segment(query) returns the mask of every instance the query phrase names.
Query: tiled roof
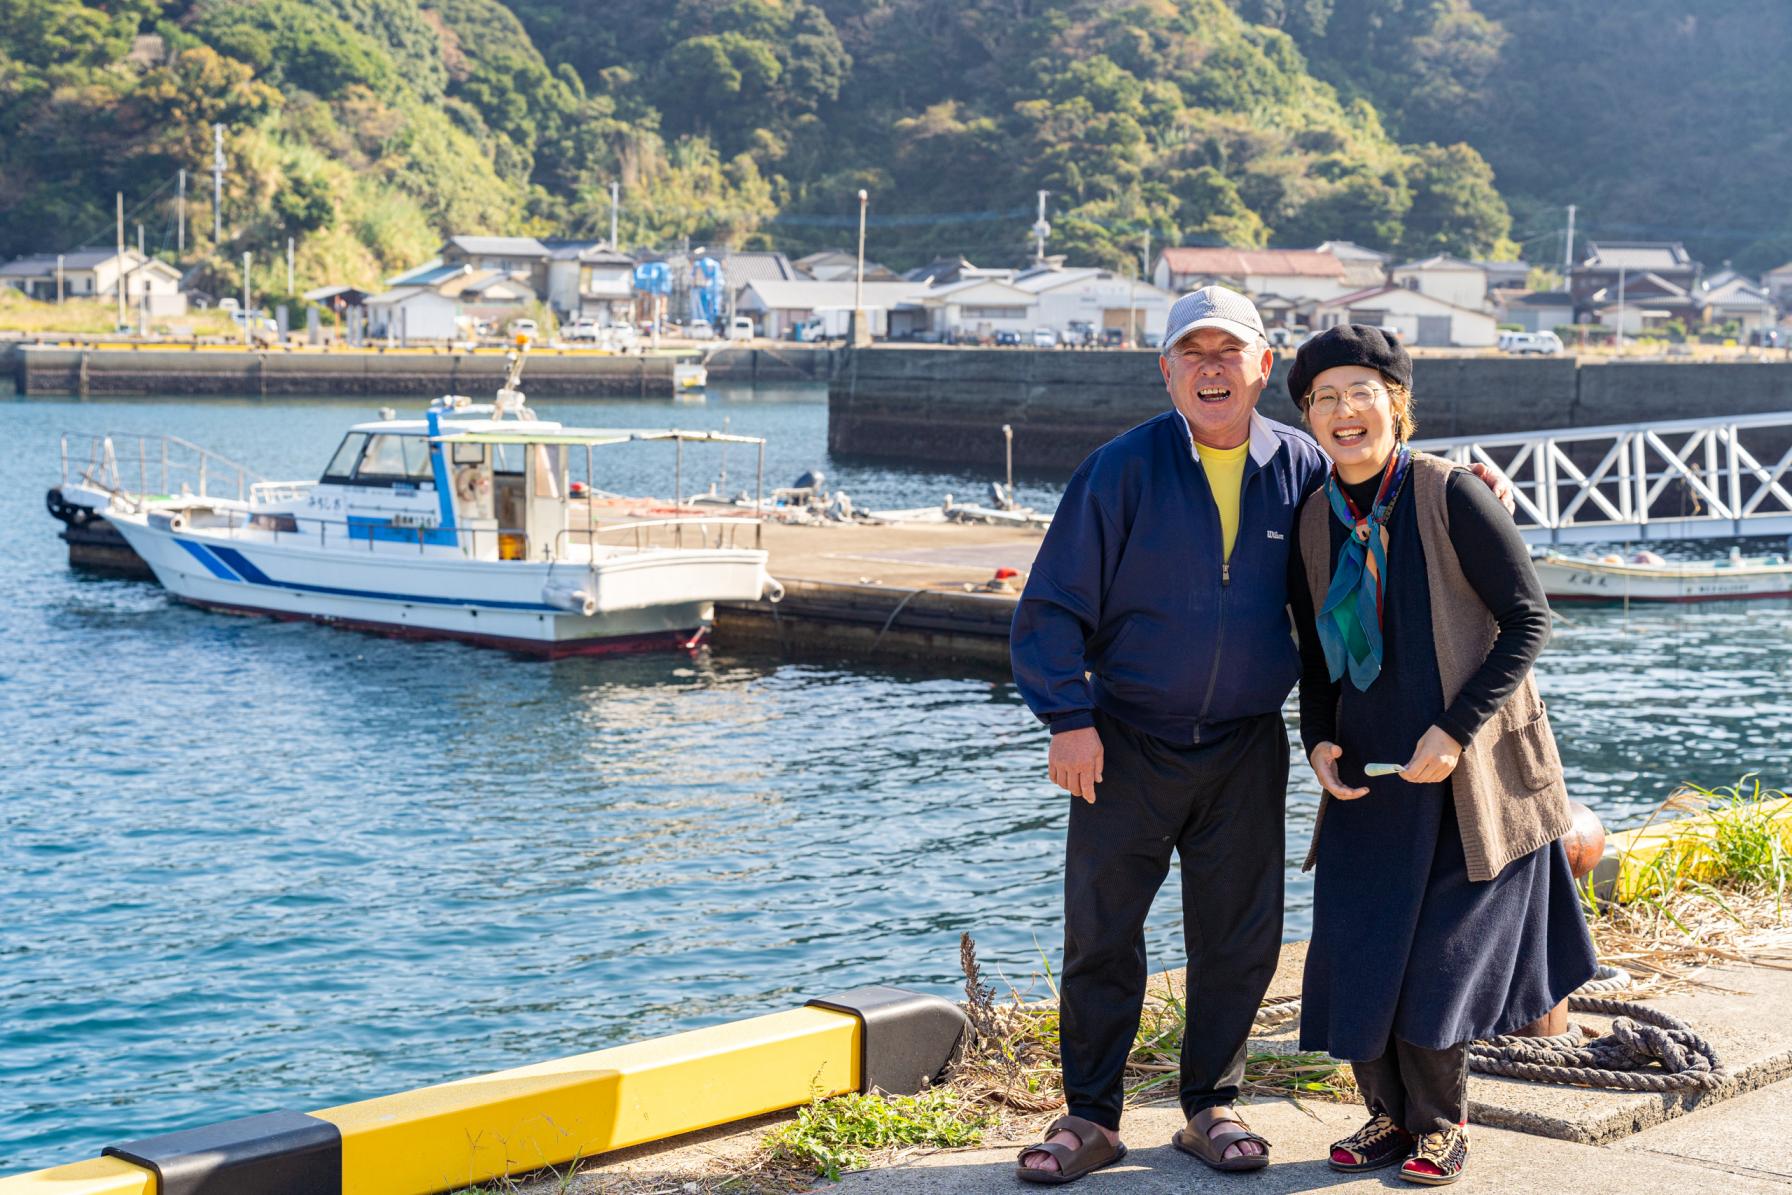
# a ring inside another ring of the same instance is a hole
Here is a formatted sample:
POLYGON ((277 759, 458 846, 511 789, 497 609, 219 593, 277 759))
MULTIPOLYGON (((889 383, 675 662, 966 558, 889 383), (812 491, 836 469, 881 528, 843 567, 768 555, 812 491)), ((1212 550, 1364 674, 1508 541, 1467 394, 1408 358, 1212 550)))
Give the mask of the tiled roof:
POLYGON ((1215 247, 1177 247, 1164 250, 1162 255, 1173 273, 1205 275, 1236 278, 1250 275, 1338 277, 1343 273, 1342 263, 1333 253, 1314 250, 1245 250, 1215 247))

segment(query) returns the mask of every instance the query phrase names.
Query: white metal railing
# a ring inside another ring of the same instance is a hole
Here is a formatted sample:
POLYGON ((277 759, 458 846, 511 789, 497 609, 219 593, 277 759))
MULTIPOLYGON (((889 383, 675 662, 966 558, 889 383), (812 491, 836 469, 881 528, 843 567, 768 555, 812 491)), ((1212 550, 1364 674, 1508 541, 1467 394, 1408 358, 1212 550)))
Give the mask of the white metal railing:
POLYGON ((697 530, 696 547, 738 547, 738 528, 753 527, 756 548, 761 547, 765 519, 751 515, 716 512, 712 514, 596 524, 583 528, 566 527, 556 535, 552 559, 573 559, 567 550, 582 540, 589 555, 594 559, 598 537, 632 538, 635 550, 648 550, 655 546, 656 531, 671 529, 672 548, 685 547, 685 529, 697 530), (708 527, 715 527, 714 541, 710 543, 708 527))
POLYGON ((1502 470, 1512 481, 1519 525, 1528 543, 1550 544, 1792 534, 1792 411, 1762 415, 1734 416, 1415 441, 1416 447, 1464 464, 1479 462, 1502 470))
POLYGON ((61 485, 79 482, 104 490, 133 510, 141 510, 146 497, 182 492, 201 497, 246 499, 251 486, 263 479, 248 468, 177 436, 167 435, 63 433, 60 438, 61 485))

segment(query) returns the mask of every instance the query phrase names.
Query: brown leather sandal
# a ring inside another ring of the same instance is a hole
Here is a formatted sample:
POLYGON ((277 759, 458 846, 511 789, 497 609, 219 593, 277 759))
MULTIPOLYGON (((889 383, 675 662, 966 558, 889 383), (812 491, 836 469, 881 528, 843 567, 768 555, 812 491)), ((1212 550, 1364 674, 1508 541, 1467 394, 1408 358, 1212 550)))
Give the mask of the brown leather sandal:
POLYGON ((1046 1129, 1042 1143, 1025 1147, 1017 1157, 1016 1177, 1025 1182, 1054 1185, 1072 1182, 1092 1172, 1121 1161, 1128 1152, 1123 1144, 1111 1143, 1099 1126, 1083 1118, 1065 1114, 1046 1129), (1028 1155, 1044 1154, 1056 1160, 1059 1168, 1055 1171, 1032 1168, 1024 1164, 1028 1155), (1079 1139, 1076 1149, 1048 1140, 1061 1131, 1068 1131, 1079 1139))
POLYGON ((1214 1170, 1225 1172, 1242 1172, 1262 1169, 1269 1164, 1270 1143, 1264 1138, 1250 1130, 1247 1124, 1234 1112, 1223 1107, 1200 1110, 1190 1118, 1187 1126, 1173 1135, 1172 1143, 1176 1149, 1197 1158, 1214 1170), (1263 1153, 1224 1157, 1227 1149, 1246 1142, 1255 1142, 1262 1147, 1263 1153), (1218 1122, 1232 1123, 1238 1126, 1238 1130, 1210 1136, 1211 1128, 1218 1122))

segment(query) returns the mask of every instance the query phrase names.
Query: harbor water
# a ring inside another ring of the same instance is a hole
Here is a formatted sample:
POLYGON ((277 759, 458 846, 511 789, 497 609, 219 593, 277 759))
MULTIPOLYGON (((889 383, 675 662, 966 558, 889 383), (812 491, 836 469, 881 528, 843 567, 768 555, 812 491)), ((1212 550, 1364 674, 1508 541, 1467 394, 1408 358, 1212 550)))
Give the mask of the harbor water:
MULTIPOLYGON (((275 478, 315 477, 349 422, 374 416, 368 401, 0 401, 13 451, 0 506, 0 1171, 89 1157, 107 1142, 279 1107, 309 1109, 800 1004, 807 997, 875 981, 952 993, 961 931, 974 935, 990 976, 1038 993, 1060 950, 1060 852, 1069 799, 1044 780, 1046 737, 1004 676, 704 652, 539 662, 448 643, 418 643, 181 608, 152 584, 75 575, 41 502, 56 475, 58 432, 135 431, 181 435, 275 478)), ((1573 608, 1561 618, 1539 671, 1575 794, 1615 827, 1636 823, 1681 780, 1723 785, 1754 769, 1783 785, 1792 767, 1792 622, 1786 602, 1671 609, 1573 608)), ((713 427, 768 437, 768 488, 818 466, 862 508, 983 500, 989 475, 829 460, 822 390, 714 391, 706 402, 542 402, 543 415, 585 425, 713 427)), ((1317 791, 1297 759, 1289 805, 1287 937, 1305 936, 1311 887, 1298 873, 1317 791)), ((671 448, 611 449, 610 490, 669 494, 671 448)), ((1156 963, 1181 959, 1180 905, 1167 884, 1147 930, 1156 963)), ((719 454, 686 449, 685 477, 718 481, 719 454)), ((1061 479, 1023 479, 1021 500, 1049 509, 1061 479)), ((752 458, 735 449, 724 490, 752 487, 752 458)))

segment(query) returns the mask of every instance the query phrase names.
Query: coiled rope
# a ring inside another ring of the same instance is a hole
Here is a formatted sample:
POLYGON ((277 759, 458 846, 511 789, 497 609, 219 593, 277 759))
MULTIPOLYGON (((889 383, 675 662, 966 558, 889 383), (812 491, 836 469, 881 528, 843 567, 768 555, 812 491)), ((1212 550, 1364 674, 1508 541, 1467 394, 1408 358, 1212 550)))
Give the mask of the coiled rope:
MULTIPOLYGON (((1470 1044, 1469 1067, 1476 1072, 1533 1081, 1651 1092, 1713 1089, 1731 1079, 1713 1047, 1685 1022, 1660 1010, 1598 994, 1628 989, 1632 978, 1620 969, 1601 964, 1595 977, 1568 999, 1569 1010, 1616 1017, 1606 1035, 1592 1036, 1589 1030, 1548 1037, 1503 1036, 1470 1044)), ((1300 1013, 1299 997, 1278 997, 1265 1001, 1254 1018, 1259 1029, 1281 1024, 1300 1013)))

